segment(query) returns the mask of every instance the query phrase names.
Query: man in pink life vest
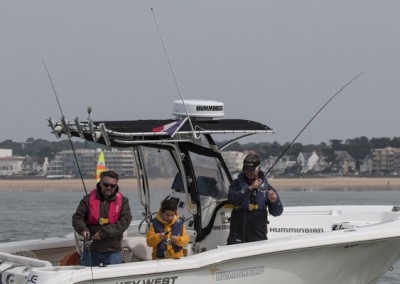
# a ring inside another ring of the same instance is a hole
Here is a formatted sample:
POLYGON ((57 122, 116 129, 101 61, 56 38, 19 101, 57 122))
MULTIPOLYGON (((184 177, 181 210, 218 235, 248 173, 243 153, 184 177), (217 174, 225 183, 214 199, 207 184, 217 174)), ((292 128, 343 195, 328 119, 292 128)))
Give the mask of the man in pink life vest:
POLYGON ((82 235, 85 240, 94 240, 89 247, 84 247, 81 257, 80 264, 86 266, 100 266, 122 263, 121 241, 123 237, 123 233, 130 225, 132 218, 128 198, 124 197, 119 191, 118 182, 118 175, 113 171, 103 171, 100 176, 100 180, 92 191, 82 199, 75 213, 72 218, 72 224, 75 230, 78 234, 82 235))

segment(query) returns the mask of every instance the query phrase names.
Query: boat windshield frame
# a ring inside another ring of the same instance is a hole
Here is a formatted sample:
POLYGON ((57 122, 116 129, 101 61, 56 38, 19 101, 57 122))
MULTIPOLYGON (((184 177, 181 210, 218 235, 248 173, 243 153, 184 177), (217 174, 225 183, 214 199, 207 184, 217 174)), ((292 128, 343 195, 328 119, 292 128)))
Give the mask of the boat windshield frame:
POLYGON ((144 143, 139 146, 133 147, 134 155, 136 163, 136 172, 138 187, 140 194, 140 202, 143 207, 144 211, 141 215, 149 217, 148 225, 158 212, 160 202, 165 198, 175 198, 178 203, 178 212, 182 218, 194 218, 187 227, 191 227, 201 235, 202 229, 209 227, 212 220, 212 213, 215 207, 220 203, 226 201, 229 185, 232 181, 232 177, 218 148, 210 135, 202 135, 202 137, 195 142, 167 142, 162 144, 144 143), (162 152, 168 152, 170 161, 167 165, 160 164, 159 166, 172 170, 173 174, 168 178, 169 183, 164 185, 163 190, 156 188, 152 185, 152 180, 160 177, 151 173, 149 169, 160 159, 165 161, 165 157, 162 152), (149 152, 154 152, 160 158, 148 158, 149 152))

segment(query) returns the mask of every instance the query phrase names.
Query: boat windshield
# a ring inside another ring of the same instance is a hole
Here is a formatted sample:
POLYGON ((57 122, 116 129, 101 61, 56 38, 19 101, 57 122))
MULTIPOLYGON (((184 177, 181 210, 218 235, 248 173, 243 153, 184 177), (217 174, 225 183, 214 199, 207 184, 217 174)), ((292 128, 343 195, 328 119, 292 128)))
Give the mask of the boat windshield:
POLYGON ((186 190, 182 181, 182 164, 178 161, 182 156, 174 151, 174 148, 160 148, 142 147, 142 165, 147 176, 148 190, 147 208, 154 214, 159 210, 162 200, 168 197, 176 199, 178 206, 178 210, 181 217, 186 218, 193 215, 197 210, 189 199, 189 196, 198 196, 202 218, 202 226, 206 226, 210 220, 210 214, 216 205, 216 201, 227 197, 229 183, 229 179, 220 161, 215 157, 206 156, 189 151, 189 159, 185 159, 186 165, 191 164, 192 171, 184 174, 188 177, 188 187, 186 190), (198 192, 189 194, 185 190, 198 192))
POLYGON ((149 207, 151 212, 158 212, 160 205, 162 200, 171 195, 173 191, 172 186, 176 177, 180 171, 174 159, 171 151, 165 149, 149 148, 142 148, 143 160, 147 177, 149 192, 149 201, 148 199, 149 207))
POLYGON ((209 196, 216 199, 222 199, 227 197, 229 181, 225 173, 221 164, 216 158, 212 157, 202 156, 198 154, 194 153, 190 153, 191 158, 196 179, 197 186, 198 190, 200 196, 209 196))

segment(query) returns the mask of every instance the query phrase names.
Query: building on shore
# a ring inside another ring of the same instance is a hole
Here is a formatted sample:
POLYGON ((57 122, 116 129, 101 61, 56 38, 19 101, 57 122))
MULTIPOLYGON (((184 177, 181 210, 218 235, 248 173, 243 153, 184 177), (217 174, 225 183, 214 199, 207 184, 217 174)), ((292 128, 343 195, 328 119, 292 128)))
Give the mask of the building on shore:
POLYGON ((373 172, 375 173, 392 174, 396 174, 400 173, 400 148, 388 147, 384 148, 378 149, 373 150, 373 172))
POLYGON ((12 149, 0 149, 0 158, 3 157, 11 157, 12 155, 12 149))
MULTIPOLYGON (((80 171, 83 176, 96 177, 96 166, 101 149, 76 149, 75 153, 71 150, 62 151, 56 154, 55 159, 50 162, 48 174, 54 176, 65 176, 63 175, 80 176, 80 171)), ((111 150, 104 150, 105 162, 108 169, 116 172, 121 176, 134 176, 135 162, 133 152, 130 150, 125 150, 113 149, 111 150)))
POLYGON ((17 156, 10 156, 6 157, 0 157, 0 176, 10 176, 21 175, 22 171, 23 163, 25 159, 25 157, 17 156))
POLYGON ((356 160, 346 151, 336 151, 334 152, 337 162, 338 169, 340 174, 347 174, 356 172, 356 160))
POLYGON ((297 162, 301 167, 301 171, 302 173, 306 173, 310 171, 314 170, 314 168, 320 158, 316 152, 317 151, 312 151, 314 152, 300 152, 297 158, 297 162))

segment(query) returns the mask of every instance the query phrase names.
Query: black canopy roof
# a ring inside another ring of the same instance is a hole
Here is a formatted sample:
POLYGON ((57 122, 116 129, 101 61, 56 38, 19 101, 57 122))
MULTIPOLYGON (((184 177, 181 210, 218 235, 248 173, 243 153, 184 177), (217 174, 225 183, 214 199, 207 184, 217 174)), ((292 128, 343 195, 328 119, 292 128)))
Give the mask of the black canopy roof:
POLYGON ((113 146, 122 147, 127 147, 132 144, 143 143, 151 143, 165 141, 178 141, 184 139, 186 141, 194 138, 194 133, 197 137, 203 134, 238 134, 249 135, 261 133, 274 133, 273 129, 263 124, 254 121, 241 119, 192 120, 186 119, 182 120, 166 119, 149 119, 147 120, 117 121, 84 121, 77 123, 77 121, 71 121, 59 122, 54 125, 53 132, 57 135, 69 133, 73 136, 80 137, 86 140, 113 146))
MULTIPOLYGON (((237 131, 263 131, 269 132, 274 131, 266 125, 254 121, 239 119, 220 119, 218 120, 210 120, 204 121, 192 120, 192 124, 195 130, 200 132, 203 131, 209 132, 218 131, 224 131, 228 132, 237 131)), ((154 132, 153 129, 176 122, 177 120, 168 119, 166 120, 156 120, 151 120, 120 121, 103 121, 107 129, 118 132, 141 133, 150 132, 154 132)), ((187 120, 180 128, 178 132, 180 133, 185 132, 192 131, 190 124, 187 120)), ((102 122, 94 122, 95 125, 98 125, 102 122)))

